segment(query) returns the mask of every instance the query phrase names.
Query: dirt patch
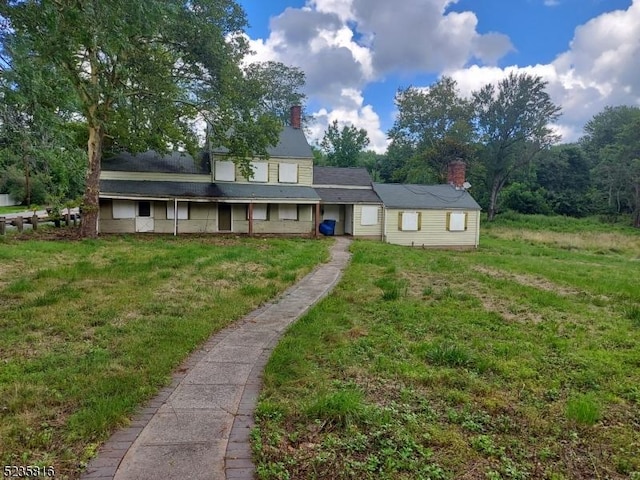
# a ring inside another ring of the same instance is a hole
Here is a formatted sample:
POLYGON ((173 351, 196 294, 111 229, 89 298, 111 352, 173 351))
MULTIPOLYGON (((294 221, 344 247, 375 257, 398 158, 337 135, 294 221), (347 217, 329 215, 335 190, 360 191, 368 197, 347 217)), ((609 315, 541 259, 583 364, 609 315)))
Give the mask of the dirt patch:
POLYGON ((497 279, 514 281, 521 285, 527 286, 538 289, 555 293, 562 296, 566 296, 583 294, 584 292, 578 290, 560 286, 543 278, 531 276, 531 275, 509 273, 483 266, 474 266, 473 270, 483 274, 497 279))

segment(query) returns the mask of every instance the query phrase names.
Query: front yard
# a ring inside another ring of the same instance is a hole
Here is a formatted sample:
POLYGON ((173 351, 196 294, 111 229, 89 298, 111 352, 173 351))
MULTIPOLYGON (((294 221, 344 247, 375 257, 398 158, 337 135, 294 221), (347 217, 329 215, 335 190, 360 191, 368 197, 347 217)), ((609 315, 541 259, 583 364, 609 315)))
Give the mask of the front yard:
POLYGON ((112 237, 83 241, 41 241, 34 236, 26 242, 10 236, 0 238, 0 459, 2 465, 54 466, 57 479, 76 478, 83 464, 115 429, 127 423, 128 416, 170 380, 171 373, 185 357, 212 334, 282 291, 327 257, 327 243, 312 240, 227 238, 219 237, 112 237))
POLYGON ((289 330, 268 364, 253 442, 260 479, 640 479, 640 235, 633 229, 569 230, 508 226, 484 228, 479 251, 455 252, 412 249, 369 242, 354 242, 352 264, 335 292, 289 330))

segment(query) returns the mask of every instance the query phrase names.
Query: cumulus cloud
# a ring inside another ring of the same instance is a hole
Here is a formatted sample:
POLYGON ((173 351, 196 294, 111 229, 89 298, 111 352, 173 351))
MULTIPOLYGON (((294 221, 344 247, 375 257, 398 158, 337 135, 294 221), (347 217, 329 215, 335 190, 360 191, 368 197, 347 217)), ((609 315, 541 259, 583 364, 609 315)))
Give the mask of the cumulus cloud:
POLYGON ((640 106, 640 77, 637 73, 640 69, 640 0, 635 0, 629 8, 603 14, 576 28, 568 50, 560 54, 551 64, 520 67, 514 66, 503 68, 475 66, 446 72, 458 82, 461 92, 466 95, 488 83, 495 83, 513 72, 524 72, 542 77, 548 83, 547 90, 556 104, 562 106, 563 114, 555 128, 563 137, 564 142, 576 141, 582 134, 583 124, 609 105, 613 106, 623 104, 640 106))
MULTIPOLYGON (((308 0, 303 8, 288 8, 271 19, 269 38, 250 40, 254 55, 249 61, 277 60, 300 68, 306 73, 306 92, 309 97, 326 105, 325 109, 317 112, 313 116, 321 126, 324 118, 335 116, 352 121, 357 128, 368 128, 374 149, 382 152, 386 146, 386 137, 380 128, 380 121, 370 105, 364 105, 363 100, 351 103, 351 110, 347 110, 344 99, 350 96, 344 92, 361 92, 367 83, 379 80, 390 74, 401 72, 408 74, 425 73, 436 74, 445 69, 461 68, 474 59, 486 65, 491 65, 513 48, 507 36, 497 33, 482 34, 477 33, 477 18, 473 12, 450 12, 446 10, 455 0, 404 0, 398 3, 385 0, 308 0)), ((319 129, 314 126, 311 131, 315 132, 319 129)))
MULTIPOLYGON (((640 11, 640 0, 635 0, 628 9, 603 14, 578 27, 568 48, 549 64, 541 65, 498 67, 498 61, 515 48, 507 36, 497 32, 479 34, 476 14, 470 11, 453 11, 449 9, 457 0, 404 0, 400 2, 385 0, 308 0, 302 8, 289 8, 271 19, 269 37, 250 41, 254 54, 250 61, 276 60, 301 68, 306 74, 306 92, 312 102, 324 106, 309 114, 316 120, 311 127, 311 141, 317 143, 333 118, 368 130, 372 148, 381 152, 386 148, 387 140, 378 115, 361 95, 368 84, 395 75, 449 75, 456 79, 462 92, 467 95, 488 83, 495 83, 512 72, 525 72, 542 77, 548 84, 548 90, 554 102, 563 107, 563 116, 555 127, 565 141, 574 141, 580 136, 583 124, 607 105, 627 104, 640 105, 640 11)), ((558 0, 542 0, 549 8, 558 4, 558 0)))

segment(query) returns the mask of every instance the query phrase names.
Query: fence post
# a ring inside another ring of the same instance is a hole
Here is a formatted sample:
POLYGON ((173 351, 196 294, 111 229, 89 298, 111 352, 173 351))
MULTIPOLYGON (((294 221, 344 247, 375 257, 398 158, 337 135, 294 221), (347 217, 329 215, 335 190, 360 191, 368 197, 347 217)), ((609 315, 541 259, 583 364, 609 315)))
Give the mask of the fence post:
POLYGON ((6 231, 6 221, 5 217, 0 217, 0 235, 5 235, 6 231))
POLYGON ((31 222, 33 231, 37 231, 38 227, 38 223, 39 219, 37 215, 37 214, 33 213, 35 214, 31 217, 31 222))
POLYGON ((21 216, 19 216, 15 218, 15 224, 17 228, 18 232, 20 232, 20 234, 23 230, 23 217, 21 216))
POLYGON ((67 211, 65 215, 65 219, 66 227, 69 227, 71 222, 70 219, 70 211, 68 208, 67 211))

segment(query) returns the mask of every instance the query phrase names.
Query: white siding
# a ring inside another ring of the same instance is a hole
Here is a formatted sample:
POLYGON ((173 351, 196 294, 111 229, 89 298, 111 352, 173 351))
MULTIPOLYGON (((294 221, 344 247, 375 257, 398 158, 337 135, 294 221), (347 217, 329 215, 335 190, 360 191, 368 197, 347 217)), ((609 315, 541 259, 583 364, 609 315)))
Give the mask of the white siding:
POLYGON ((403 231, 398 228, 400 214, 405 210, 397 209, 386 209, 386 241, 393 244, 432 247, 473 247, 477 246, 479 222, 479 211, 464 211, 467 215, 467 231, 447 231, 447 213, 456 212, 456 210, 418 210, 421 215, 420 231, 403 231))
POLYGON ((370 237, 380 239, 382 235, 383 227, 383 210, 381 206, 377 205, 354 205, 354 230, 353 235, 357 237, 370 237), (377 207, 377 224, 371 225, 362 225, 362 211, 364 207, 377 207))

